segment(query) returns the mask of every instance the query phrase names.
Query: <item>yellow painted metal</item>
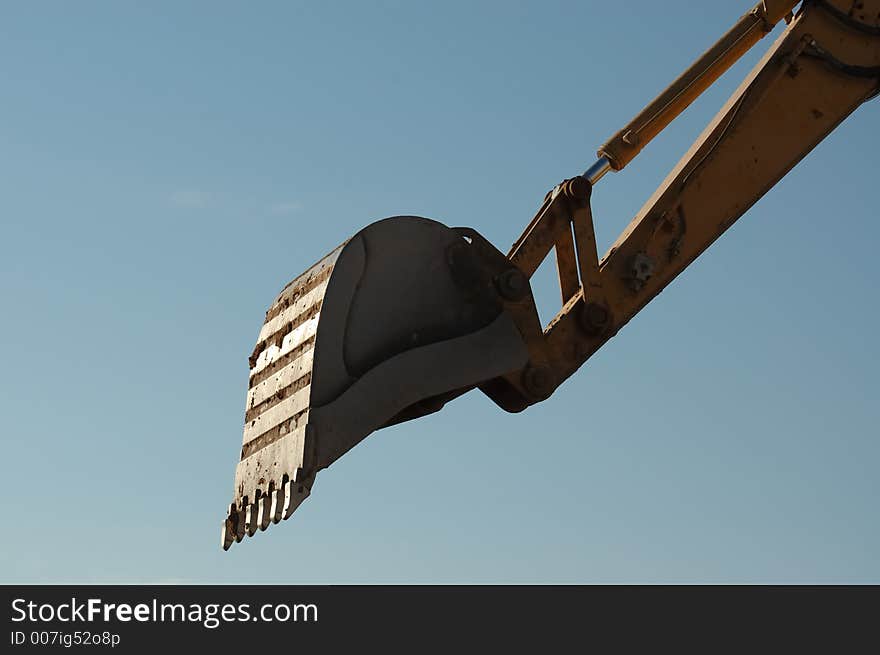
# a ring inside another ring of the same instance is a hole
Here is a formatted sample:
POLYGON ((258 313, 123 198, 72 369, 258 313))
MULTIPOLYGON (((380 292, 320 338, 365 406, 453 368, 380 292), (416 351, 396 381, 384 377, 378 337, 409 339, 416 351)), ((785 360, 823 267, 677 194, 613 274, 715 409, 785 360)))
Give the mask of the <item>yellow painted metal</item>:
POLYGON ((789 0, 764 0, 739 19, 736 24, 664 91, 630 122, 599 149, 598 156, 607 158, 614 170, 621 170, 656 136, 754 45, 776 26, 799 3, 789 0))
MULTIPOLYGON (((544 331, 544 342, 534 346, 550 371, 554 388, 571 375, 599 348, 669 284, 853 111, 880 91, 880 39, 874 18, 880 15, 880 0, 860 0, 860 10, 846 22, 833 9, 847 13, 850 3, 841 0, 806 3, 784 31, 600 261, 599 267, 582 280, 579 293, 569 298, 544 331), (584 330, 584 310, 597 302, 608 312, 609 320, 602 330, 584 330), (859 30, 860 16, 865 16, 867 29, 859 30)), ((593 220, 584 208, 590 196, 551 194, 509 255, 526 274, 531 274, 559 239, 553 236, 570 225, 593 220)), ((505 380, 525 394, 517 374, 511 373, 505 380)), ((595 256, 578 242, 578 257, 590 260, 595 256)))

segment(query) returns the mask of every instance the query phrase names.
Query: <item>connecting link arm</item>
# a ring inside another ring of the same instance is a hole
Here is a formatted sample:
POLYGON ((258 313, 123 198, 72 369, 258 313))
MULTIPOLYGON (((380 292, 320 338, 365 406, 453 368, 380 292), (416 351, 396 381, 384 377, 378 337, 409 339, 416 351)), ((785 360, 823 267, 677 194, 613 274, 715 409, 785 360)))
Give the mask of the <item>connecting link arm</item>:
MULTIPOLYGON (((844 0, 807 0, 785 30, 601 260, 597 255, 590 202, 592 186, 584 175, 565 181, 548 194, 539 210, 507 257, 529 278, 551 251, 555 251, 563 308, 541 332, 535 331, 536 309, 525 306, 514 316, 531 352, 529 368, 506 375, 503 395, 495 381, 491 396, 507 395, 507 409, 520 408, 545 398, 700 255, 747 210, 863 102, 877 95, 880 84, 880 39, 874 18, 880 15, 880 0, 860 0, 861 10, 854 16, 844 12, 844 0)), ((786 7, 774 3, 776 14, 786 7)))

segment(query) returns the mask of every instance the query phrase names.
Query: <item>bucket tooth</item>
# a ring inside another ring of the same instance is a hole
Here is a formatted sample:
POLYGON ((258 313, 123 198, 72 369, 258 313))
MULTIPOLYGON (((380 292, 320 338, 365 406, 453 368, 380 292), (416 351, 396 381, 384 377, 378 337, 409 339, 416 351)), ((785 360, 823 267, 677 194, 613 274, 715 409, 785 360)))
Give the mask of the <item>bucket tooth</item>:
POLYGON ((263 495, 260 500, 258 518, 258 526, 261 531, 265 531, 271 522, 272 506, 274 491, 274 489, 268 493, 263 495))
POLYGON ((288 483, 288 501, 284 513, 284 520, 288 519, 304 500, 309 496, 313 480, 305 481, 293 481, 288 483))
POLYGON ((271 521, 276 524, 282 520, 286 495, 287 484, 283 483, 280 489, 273 492, 272 509, 271 521))
POLYGON ((246 515, 246 509, 243 507, 233 512, 235 519, 235 533, 234 537, 236 544, 242 541, 245 535, 246 515))
POLYGON ((222 525, 221 534, 221 546, 223 550, 228 550, 236 539, 235 535, 236 531, 236 523, 237 515, 234 504, 230 508, 227 518, 222 525))
POLYGON ((256 504, 248 504, 246 508, 246 531, 248 536, 253 536, 257 530, 257 508, 256 504))

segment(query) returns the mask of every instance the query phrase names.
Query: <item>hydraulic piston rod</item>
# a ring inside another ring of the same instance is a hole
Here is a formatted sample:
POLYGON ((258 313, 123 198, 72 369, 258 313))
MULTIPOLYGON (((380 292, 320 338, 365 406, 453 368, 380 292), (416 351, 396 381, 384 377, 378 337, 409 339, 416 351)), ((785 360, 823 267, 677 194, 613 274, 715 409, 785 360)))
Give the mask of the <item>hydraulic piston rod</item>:
POLYGON ((598 152, 599 160, 582 175, 594 184, 610 169, 616 171, 622 170, 642 149, 765 35, 769 33, 779 21, 790 16, 791 12, 798 2, 790 0, 761 0, 690 67, 628 124, 601 147, 598 152))

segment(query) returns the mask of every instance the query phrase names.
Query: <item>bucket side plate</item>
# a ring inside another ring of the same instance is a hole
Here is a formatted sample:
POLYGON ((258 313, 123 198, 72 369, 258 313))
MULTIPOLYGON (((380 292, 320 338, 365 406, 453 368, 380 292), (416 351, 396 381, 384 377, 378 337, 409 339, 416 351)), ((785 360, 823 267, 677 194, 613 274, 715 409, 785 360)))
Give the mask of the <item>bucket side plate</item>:
POLYGON ((241 453, 235 474, 234 497, 222 530, 221 544, 226 550, 235 542, 287 517, 309 494, 314 477, 304 478, 302 472, 306 449, 315 340, 324 296, 337 259, 345 244, 342 244, 283 289, 266 312, 266 317, 249 360, 250 367, 241 453))

